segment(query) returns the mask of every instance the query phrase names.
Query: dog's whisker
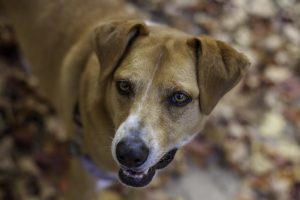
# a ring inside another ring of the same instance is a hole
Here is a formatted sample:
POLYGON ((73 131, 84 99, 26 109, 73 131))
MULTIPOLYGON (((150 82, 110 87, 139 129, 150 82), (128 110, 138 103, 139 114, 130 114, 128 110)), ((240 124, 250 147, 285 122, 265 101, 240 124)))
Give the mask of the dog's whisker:
POLYGON ((112 142, 114 138, 115 137, 109 137, 112 142))

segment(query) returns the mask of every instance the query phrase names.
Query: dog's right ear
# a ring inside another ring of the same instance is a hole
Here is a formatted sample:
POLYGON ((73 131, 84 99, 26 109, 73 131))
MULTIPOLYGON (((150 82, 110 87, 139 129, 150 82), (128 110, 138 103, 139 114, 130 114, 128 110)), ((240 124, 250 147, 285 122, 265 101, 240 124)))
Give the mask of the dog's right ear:
POLYGON ((146 26, 142 21, 132 20, 123 20, 119 21, 114 21, 105 23, 101 25, 95 29, 95 48, 100 64, 101 68, 101 72, 100 79, 105 80, 115 69, 119 64, 134 40, 136 40, 139 36, 143 36, 147 35, 149 31, 146 26))

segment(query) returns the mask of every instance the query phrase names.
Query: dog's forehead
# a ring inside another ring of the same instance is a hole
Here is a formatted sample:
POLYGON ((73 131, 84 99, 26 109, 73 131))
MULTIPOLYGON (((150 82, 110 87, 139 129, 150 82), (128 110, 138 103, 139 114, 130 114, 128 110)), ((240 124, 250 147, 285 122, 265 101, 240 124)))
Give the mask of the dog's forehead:
POLYGON ((146 37, 140 38, 136 41, 134 43, 128 51, 122 63, 116 73, 117 78, 124 78, 148 80, 154 75, 156 80, 163 79, 165 83, 167 78, 172 79, 169 81, 174 81, 174 79, 186 79, 186 77, 195 77, 195 57, 193 51, 187 44, 187 38, 183 37, 176 37, 168 35, 150 35, 146 37))

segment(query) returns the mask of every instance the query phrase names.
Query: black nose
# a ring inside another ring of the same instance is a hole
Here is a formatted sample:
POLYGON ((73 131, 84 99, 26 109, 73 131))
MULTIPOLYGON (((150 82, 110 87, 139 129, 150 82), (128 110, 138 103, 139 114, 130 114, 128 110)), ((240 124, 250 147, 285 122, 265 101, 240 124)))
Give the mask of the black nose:
POLYGON ((127 138, 122 140, 117 144, 116 151, 116 155, 119 162, 123 165, 130 168, 134 167, 138 167, 142 165, 147 159, 149 154, 149 150, 145 144, 141 139, 137 138, 127 138))

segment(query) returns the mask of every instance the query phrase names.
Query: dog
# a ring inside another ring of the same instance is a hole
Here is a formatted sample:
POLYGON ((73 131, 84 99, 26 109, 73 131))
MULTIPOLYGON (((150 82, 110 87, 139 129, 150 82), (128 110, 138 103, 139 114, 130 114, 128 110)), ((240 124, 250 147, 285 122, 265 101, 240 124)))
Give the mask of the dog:
POLYGON ((193 36, 167 26, 146 22, 139 13, 131 9, 125 9, 128 5, 120 0, 103 1, 99 0, 59 0, 55 1, 45 0, 1 0, 4 7, 14 26, 22 51, 32 67, 32 73, 38 79, 41 92, 52 102, 62 120, 69 138, 73 138, 80 150, 80 158, 75 157, 71 159, 70 177, 71 183, 66 199, 91 199, 90 191, 97 191, 96 177, 101 168, 113 177, 117 174, 121 182, 132 187, 143 187, 149 184, 158 170, 167 166, 172 160, 177 150, 190 141, 201 131, 208 117, 220 99, 239 82, 244 75, 250 63, 246 56, 224 42, 205 36, 193 36))

